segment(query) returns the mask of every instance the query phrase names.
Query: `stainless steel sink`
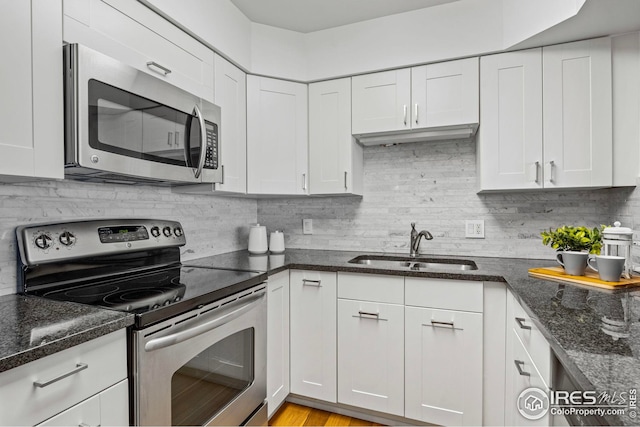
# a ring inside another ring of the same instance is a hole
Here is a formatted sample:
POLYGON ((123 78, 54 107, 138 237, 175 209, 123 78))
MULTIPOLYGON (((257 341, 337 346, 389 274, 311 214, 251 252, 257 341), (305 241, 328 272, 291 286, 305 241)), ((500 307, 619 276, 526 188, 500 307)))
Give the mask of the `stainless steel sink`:
POLYGON ((405 257, 378 255, 363 255, 354 258, 348 261, 349 263, 374 266, 375 267, 394 269, 422 270, 459 271, 477 270, 477 266, 474 261, 468 260, 441 258, 409 257, 405 257))

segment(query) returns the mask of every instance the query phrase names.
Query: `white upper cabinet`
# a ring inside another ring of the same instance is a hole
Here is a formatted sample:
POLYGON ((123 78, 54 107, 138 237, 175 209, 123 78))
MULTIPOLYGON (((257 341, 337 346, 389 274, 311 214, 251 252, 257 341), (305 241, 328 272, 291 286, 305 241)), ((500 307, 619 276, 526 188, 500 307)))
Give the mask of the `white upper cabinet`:
POLYGON ((539 48, 487 56, 481 58, 481 107, 482 122, 477 136, 479 166, 481 186, 483 190, 541 188, 543 184, 542 179, 542 164, 543 160, 542 141, 542 50, 539 48))
POLYGON ((306 195, 309 187, 307 166, 308 158, 307 85, 303 84, 250 75, 247 79, 247 188, 249 194, 306 195))
POLYGON ((353 101, 352 120, 352 131, 354 135, 411 129, 410 117, 411 89, 411 73, 410 69, 395 70, 352 77, 352 97, 353 101))
POLYGON ((217 54, 215 60, 215 103, 222 108, 221 125, 221 146, 220 151, 223 170, 223 182, 219 184, 214 184, 216 190, 237 193, 246 193, 247 189, 246 167, 247 147, 246 74, 241 70, 217 54))
POLYGON ((80 43, 157 77, 211 102, 214 100, 214 52, 168 21, 137 1, 123 0, 64 0, 64 41, 71 43, 80 43))
POLYGON ((479 84, 478 57, 415 67, 411 69, 412 89, 412 128, 423 128, 449 126, 470 123, 479 123, 479 84))
POLYGON ((596 39, 483 57, 481 61, 481 110, 482 122, 478 138, 478 164, 481 190, 498 190, 546 188, 607 187, 612 185, 612 107, 611 42, 609 38, 596 39))
POLYGON ((414 135, 421 130, 446 128, 437 133, 428 134, 424 133, 414 137, 406 136, 396 142, 420 140, 458 138, 471 136, 477 127, 478 119, 479 78, 478 65, 478 58, 465 59, 358 76, 352 77, 352 96, 353 100, 352 123, 352 131, 364 144, 383 143, 382 139, 371 139, 366 134, 380 134, 387 135, 398 132, 409 131, 414 135), (445 130, 452 127, 461 131, 445 130))
POLYGON ((543 48, 543 147, 545 159, 544 170, 544 185, 551 188, 564 187, 600 187, 612 185, 612 91, 611 68, 611 38, 601 38, 552 46, 543 48))
POLYGON ((363 148, 353 138, 351 132, 351 78, 341 79, 309 84, 309 184, 310 194, 357 194, 362 195, 363 187, 363 148))
POLYGON ((0 28, 0 47, 3 53, 3 59, 0 65, 0 90, 3 100, 0 104, 0 114, 3 119, 3 125, 0 129, 0 181, 17 181, 34 178, 64 178, 63 144, 62 41, 62 0, 40 0, 22 1, 0 0, 0 6, 3 16, 0 28))

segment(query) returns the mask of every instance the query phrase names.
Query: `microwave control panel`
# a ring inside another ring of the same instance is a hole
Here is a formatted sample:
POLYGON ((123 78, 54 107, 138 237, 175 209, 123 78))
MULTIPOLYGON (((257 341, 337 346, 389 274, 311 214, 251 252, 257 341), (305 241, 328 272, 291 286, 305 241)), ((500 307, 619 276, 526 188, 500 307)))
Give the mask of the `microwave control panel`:
POLYGON ((205 122, 206 132, 206 151, 204 167, 206 169, 218 169, 219 159, 218 134, 218 125, 210 122, 205 122))

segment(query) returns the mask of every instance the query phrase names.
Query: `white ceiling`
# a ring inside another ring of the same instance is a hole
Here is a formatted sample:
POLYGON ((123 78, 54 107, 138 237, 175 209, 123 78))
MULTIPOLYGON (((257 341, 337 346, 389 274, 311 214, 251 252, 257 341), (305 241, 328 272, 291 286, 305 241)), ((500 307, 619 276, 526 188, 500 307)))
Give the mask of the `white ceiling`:
POLYGON ((284 29, 305 33, 326 29, 404 12, 431 7, 460 0, 231 0, 251 21, 284 29))

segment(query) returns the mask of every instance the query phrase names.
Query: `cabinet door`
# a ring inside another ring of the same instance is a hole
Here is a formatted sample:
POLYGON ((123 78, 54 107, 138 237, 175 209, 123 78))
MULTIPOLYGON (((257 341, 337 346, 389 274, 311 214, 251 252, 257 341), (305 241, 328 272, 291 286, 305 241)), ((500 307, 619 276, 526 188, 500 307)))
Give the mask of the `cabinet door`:
POLYGON ((289 394, 289 272, 285 271, 269 277, 267 288, 268 292, 267 301, 268 308, 267 313, 267 392, 268 416, 271 416, 289 394))
POLYGON ((544 165, 544 185, 551 188, 566 187, 579 187, 612 186, 612 92, 611 69, 611 38, 596 39, 552 46, 543 48, 543 75, 544 165))
POLYGON ((478 57, 451 61, 411 68, 411 91, 412 95, 411 128, 437 127, 478 123, 479 119, 478 107, 479 101, 479 82, 478 57))
POLYGON ((0 129, 0 180, 18 180, 22 177, 63 178, 63 133, 62 55, 60 47, 62 42, 62 0, 41 0, 21 1, 1 0, 2 20, 0 27, 0 47, 3 53, 3 59, 0 65, 0 90, 3 100, 0 104, 0 115, 3 119, 3 125, 0 129))
POLYGON ((94 49, 212 102, 214 98, 214 52, 179 28, 141 3, 127 0, 64 0, 64 40, 69 43, 79 43, 94 49))
POLYGON ((257 194, 301 195, 308 193, 308 175, 307 171, 308 151, 307 100, 307 85, 274 79, 248 75, 247 81, 247 159, 248 193, 257 194))
POLYGON ((290 338, 291 392, 308 397, 336 403, 336 273, 301 271, 292 270, 290 274, 290 338))
POLYGON ((442 425, 482 425, 482 407, 483 363, 482 356, 483 330, 482 314, 447 310, 406 307, 405 312, 405 395, 405 417, 442 425))
POLYGON ((335 194, 350 193, 362 194, 362 188, 353 187, 363 178, 354 177, 354 173, 362 175, 362 149, 353 138, 351 132, 351 78, 341 79, 309 84, 309 158, 310 194, 335 194))
POLYGON ((505 425, 520 426, 545 426, 549 425, 549 414, 547 413, 542 417, 536 420, 531 420, 524 417, 518 409, 520 393, 529 388, 537 388, 541 390, 545 393, 548 393, 549 387, 542 378, 537 368, 531 359, 515 330, 508 327, 507 334, 506 377, 505 416, 505 425))
POLYGON ((410 97, 411 87, 410 68, 357 76, 352 78, 352 100, 353 104, 352 119, 352 128, 353 134, 359 134, 410 129, 410 97))
POLYGON ((542 147, 542 51, 538 48, 527 50, 487 56, 481 58, 481 101, 480 105, 482 121, 477 137, 480 184, 482 190, 543 188, 542 169, 543 156, 542 147))
POLYGON ((247 149, 246 74, 241 70, 217 54, 215 60, 215 103, 222 108, 221 139, 221 163, 223 167, 223 184, 214 184, 216 190, 238 193, 246 193, 247 189, 246 177, 247 149))
POLYGON ((404 306, 398 305, 339 299, 338 304, 338 402, 401 416, 404 414, 404 306))
MULTIPOLYGON (((72 407, 49 419, 38 425, 43 427, 58 426, 97 426, 101 425, 100 399, 100 395, 96 395, 72 407)), ((128 424, 128 417, 124 424, 124 425, 128 424)))

